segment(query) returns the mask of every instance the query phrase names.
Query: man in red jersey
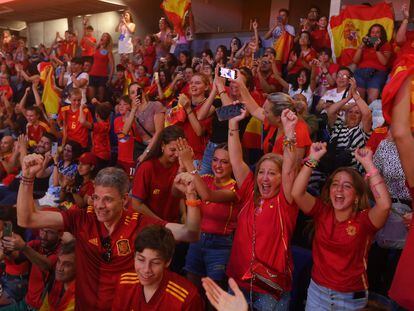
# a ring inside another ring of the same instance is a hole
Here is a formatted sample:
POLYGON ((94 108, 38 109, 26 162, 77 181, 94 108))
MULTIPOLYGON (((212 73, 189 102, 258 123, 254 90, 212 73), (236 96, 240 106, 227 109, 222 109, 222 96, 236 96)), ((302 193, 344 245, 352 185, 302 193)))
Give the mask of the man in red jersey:
POLYGON ((80 121, 80 109, 82 97, 81 89, 73 88, 70 92, 70 105, 62 107, 59 113, 58 120, 59 124, 63 126, 63 139, 62 146, 69 140, 79 142, 84 149, 88 146, 88 124, 93 124, 92 116, 88 108, 85 107, 83 108, 84 116, 80 121))
POLYGON ((171 311, 187 311, 192 310, 197 311, 204 310, 203 303, 195 285, 183 277, 168 270, 174 252, 175 244, 174 238, 172 232, 164 227, 157 225, 153 225, 145 228, 138 235, 135 241, 135 259, 134 263, 136 273, 131 272, 122 274, 118 282, 114 301, 112 306, 112 310, 121 310, 136 311, 141 310, 150 311, 162 310, 167 308, 171 311))
POLYGON ((200 214, 199 208, 192 208, 188 210, 186 224, 167 223, 127 209, 129 202, 128 194, 129 188, 129 178, 122 169, 110 167, 101 170, 95 178, 95 187, 93 197, 93 206, 86 209, 72 209, 65 212, 57 212, 39 211, 34 208, 33 193, 33 182, 36 175, 42 168, 43 157, 36 154, 30 154, 24 158, 22 165, 22 179, 19 190, 17 202, 17 212, 18 222, 21 226, 31 228, 50 227, 70 232, 76 237, 76 250, 78 282, 76 284, 76 309, 81 310, 94 310, 99 311, 110 310, 114 298, 115 286, 121 274, 132 271, 134 261, 132 248, 136 235, 145 227, 150 224, 157 224, 164 225, 172 231, 176 240, 183 241, 193 241, 199 238, 200 214))

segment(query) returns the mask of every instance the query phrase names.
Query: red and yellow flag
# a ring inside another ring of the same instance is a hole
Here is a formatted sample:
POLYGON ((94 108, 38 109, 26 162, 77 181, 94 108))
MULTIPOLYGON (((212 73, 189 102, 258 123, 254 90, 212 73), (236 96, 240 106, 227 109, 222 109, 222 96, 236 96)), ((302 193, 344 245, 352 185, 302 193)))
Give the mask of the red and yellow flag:
POLYGON ((282 35, 275 41, 274 46, 273 46, 276 52, 276 60, 283 64, 287 63, 289 58, 289 54, 294 42, 294 37, 286 31, 283 31, 282 35))
POLYGON ((392 38, 394 23, 394 17, 392 4, 383 2, 370 7, 365 5, 350 5, 345 7, 338 16, 331 16, 330 25, 332 36, 333 52, 339 62, 343 50, 356 49, 361 43, 363 37, 367 35, 369 28, 374 24, 381 24, 386 29, 388 41, 392 38))
POLYGON ((184 18, 191 5, 191 0, 164 0, 160 6, 164 11, 167 17, 173 25, 175 32, 182 36, 185 32, 183 28, 184 28, 184 22, 185 22, 184 18))
MULTIPOLYGON (((400 88, 403 83, 408 77, 414 73, 414 54, 405 54, 400 57, 393 70, 390 75, 391 79, 389 81, 385 86, 382 93, 382 109, 384 117, 388 124, 391 124, 392 110, 395 104, 395 97, 400 88)), ((411 124, 411 128, 414 129, 414 81, 411 81, 411 106, 410 110, 411 124)))
POLYGON ((55 83, 54 70, 53 65, 49 62, 42 62, 38 64, 38 70, 40 74, 40 79, 44 87, 42 98, 43 103, 47 114, 57 114, 59 109, 59 105, 61 97, 61 91, 57 87, 55 83))

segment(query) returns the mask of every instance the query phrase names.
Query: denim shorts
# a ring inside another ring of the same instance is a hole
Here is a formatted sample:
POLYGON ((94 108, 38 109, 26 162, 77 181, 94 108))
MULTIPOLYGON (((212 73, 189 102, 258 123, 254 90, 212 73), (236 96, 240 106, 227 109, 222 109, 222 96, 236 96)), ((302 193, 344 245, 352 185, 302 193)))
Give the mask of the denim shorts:
POLYGON ((364 89, 368 89, 370 88, 375 89, 379 89, 379 90, 383 88, 387 79, 388 73, 387 71, 375 70, 377 69, 369 68, 359 68, 355 70, 354 75, 355 78, 357 83, 357 86, 364 89))
POLYGON ((190 244, 186 258, 186 263, 184 269, 188 272, 201 276, 207 276, 216 281, 220 281, 225 279, 225 272, 227 263, 229 258, 233 240, 233 235, 223 235, 204 233, 202 232, 199 241, 190 244))
POLYGON ((352 292, 346 293, 335 291, 325 287, 318 285, 312 280, 311 281, 308 290, 308 294, 306 304, 306 309, 304 310, 311 311, 317 310, 320 311, 325 311, 335 310, 348 311, 359 310, 363 309, 366 305, 368 301, 368 291, 365 292, 365 297, 359 298, 355 297, 355 293, 352 292))
MULTIPOLYGON (((252 292, 251 299, 250 296, 250 291, 246 289, 242 288, 242 291, 247 301, 248 305, 251 305, 252 310, 263 311, 288 311, 289 309, 290 296, 290 292, 284 292, 278 301, 276 298, 269 294, 260 293, 256 292, 252 292)), ((234 294, 230 289, 229 293, 234 294)))
POLYGON ((3 290, 12 300, 17 302, 18 301, 22 300, 25 296, 27 291, 28 285, 28 275, 15 276, 6 274, 2 274, 4 275, 1 278, 1 282, 3 290))
POLYGON ((92 87, 106 87, 106 84, 108 80, 108 77, 106 76, 90 76, 89 79, 89 83, 88 85, 92 87))

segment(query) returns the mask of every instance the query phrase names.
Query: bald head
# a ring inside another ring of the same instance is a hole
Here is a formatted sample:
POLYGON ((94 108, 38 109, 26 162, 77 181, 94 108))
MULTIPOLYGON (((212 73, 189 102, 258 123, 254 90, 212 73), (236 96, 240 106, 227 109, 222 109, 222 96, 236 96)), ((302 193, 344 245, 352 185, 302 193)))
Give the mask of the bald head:
POLYGON ((0 150, 3 154, 11 152, 13 149, 14 142, 14 138, 11 136, 5 136, 1 139, 0 144, 0 150))

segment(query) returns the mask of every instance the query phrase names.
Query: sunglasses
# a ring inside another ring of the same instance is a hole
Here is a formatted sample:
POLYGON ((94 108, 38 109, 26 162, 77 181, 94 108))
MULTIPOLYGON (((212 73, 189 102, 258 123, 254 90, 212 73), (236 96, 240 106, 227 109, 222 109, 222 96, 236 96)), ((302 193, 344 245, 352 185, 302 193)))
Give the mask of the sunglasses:
POLYGON ((111 238, 108 236, 104 238, 101 238, 101 244, 102 246, 105 250, 105 252, 101 254, 101 258, 106 262, 108 263, 111 262, 112 254, 111 242, 111 238))

